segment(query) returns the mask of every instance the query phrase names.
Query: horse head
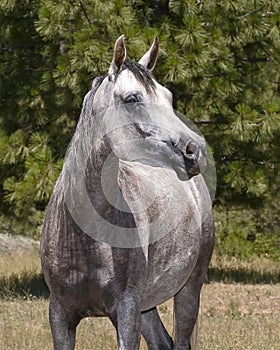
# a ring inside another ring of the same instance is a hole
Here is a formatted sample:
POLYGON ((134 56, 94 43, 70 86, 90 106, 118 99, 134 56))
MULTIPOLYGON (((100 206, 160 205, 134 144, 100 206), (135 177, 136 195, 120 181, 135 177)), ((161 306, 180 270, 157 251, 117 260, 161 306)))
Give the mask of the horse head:
POLYGON ((107 76, 105 77, 94 95, 93 104, 106 111, 103 118, 104 125, 106 125, 106 133, 113 151, 119 159, 127 161, 140 161, 155 166, 159 166, 174 169, 180 180, 186 180, 200 173, 205 161, 205 154, 206 144, 204 138, 193 131, 182 122, 175 113, 172 106, 172 93, 166 88, 157 82, 151 72, 156 64, 159 48, 158 38, 155 38, 151 47, 138 62, 132 62, 126 61, 126 48, 123 34, 115 42, 113 57, 107 76))

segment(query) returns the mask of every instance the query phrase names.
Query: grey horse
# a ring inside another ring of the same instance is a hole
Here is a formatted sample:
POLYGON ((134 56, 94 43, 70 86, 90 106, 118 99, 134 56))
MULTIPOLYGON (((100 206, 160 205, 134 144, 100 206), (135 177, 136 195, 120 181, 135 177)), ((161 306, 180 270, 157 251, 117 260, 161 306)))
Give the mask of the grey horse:
POLYGON ((49 317, 55 350, 72 350, 75 346, 76 327, 82 318, 108 316, 116 330, 119 350, 138 350, 142 333, 149 350, 195 350, 191 338, 198 316, 200 293, 212 254, 214 237, 211 203, 209 192, 201 172, 205 162, 205 140, 179 120, 172 108, 172 93, 157 82, 151 73, 156 63, 158 52, 158 38, 138 63, 126 61, 126 49, 123 35, 116 40, 112 61, 107 75, 95 79, 89 93, 85 96, 80 118, 66 157, 64 167, 58 179, 46 211, 42 232, 40 249, 43 272, 50 291, 49 317), (173 340, 162 323, 156 306, 174 297, 174 331, 173 340))

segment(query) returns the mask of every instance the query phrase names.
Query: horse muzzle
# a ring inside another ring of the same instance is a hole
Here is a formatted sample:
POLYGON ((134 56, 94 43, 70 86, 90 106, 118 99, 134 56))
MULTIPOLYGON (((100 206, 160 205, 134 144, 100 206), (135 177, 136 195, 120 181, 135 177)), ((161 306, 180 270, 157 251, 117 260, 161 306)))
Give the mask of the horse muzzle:
POLYGON ((177 154, 180 153, 182 157, 180 157, 183 161, 183 163, 179 165, 174 165, 174 170, 176 171, 177 175, 180 180, 184 181, 188 180, 197 175, 201 173, 205 165, 206 159, 204 155, 205 153, 203 145, 199 146, 195 141, 191 140, 187 143, 183 143, 180 139, 180 141, 176 146, 175 144, 174 150, 177 154))

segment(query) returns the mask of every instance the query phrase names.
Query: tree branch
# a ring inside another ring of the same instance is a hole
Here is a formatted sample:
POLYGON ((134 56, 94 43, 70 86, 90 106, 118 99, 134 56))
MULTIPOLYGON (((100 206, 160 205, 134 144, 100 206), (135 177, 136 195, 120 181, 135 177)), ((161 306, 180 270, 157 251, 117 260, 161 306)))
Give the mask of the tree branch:
POLYGON ((92 22, 89 17, 86 9, 81 0, 79 0, 79 3, 83 13, 89 24, 92 24, 92 22))
POLYGON ((259 12, 263 10, 265 6, 264 4, 263 6, 258 9, 252 11, 245 14, 241 16, 237 17, 237 19, 242 19, 254 14, 259 12))

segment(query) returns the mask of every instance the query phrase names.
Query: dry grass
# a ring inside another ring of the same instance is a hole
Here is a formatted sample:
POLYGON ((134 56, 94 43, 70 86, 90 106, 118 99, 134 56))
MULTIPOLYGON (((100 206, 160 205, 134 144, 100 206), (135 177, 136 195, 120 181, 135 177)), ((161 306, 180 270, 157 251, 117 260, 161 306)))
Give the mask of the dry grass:
POLYGON ((41 269, 39 255, 38 251, 34 249, 29 252, 13 252, 9 254, 5 255, 0 255, 0 276, 10 277, 13 274, 21 275, 20 274, 26 271, 32 271, 35 273, 39 273, 41 269))
MULTIPOLYGON (((280 335, 279 331, 280 317, 280 285, 240 285, 213 283, 204 286, 201 311, 199 318, 199 350, 261 350, 265 349, 274 350, 280 350, 280 335)), ((47 300, 36 299, 32 301, 0 301, 0 349, 7 350, 34 350, 39 348, 42 350, 51 349, 51 339, 48 322, 47 311, 47 300)), ((80 324, 78 329, 76 350, 82 350, 103 350, 116 348, 115 335, 114 329, 108 320, 99 318, 100 319, 84 319, 80 324)), ((172 302, 170 301, 159 307, 161 315, 170 332, 172 328, 172 302)), ((143 342, 141 349, 146 349, 143 342)))
POLYGON ((39 242, 26 237, 19 236, 15 236, 4 234, 0 234, 0 276, 8 277, 13 274, 17 274, 18 275, 26 271, 31 271, 39 273, 40 269, 39 248, 39 242))
POLYGON ((274 274, 279 273, 280 263, 274 261, 270 259, 262 257, 255 257, 251 260, 245 261, 247 260, 241 260, 235 257, 227 257, 229 256, 224 257, 218 256, 214 254, 211 260, 210 266, 213 268, 222 268, 226 270, 232 269, 239 270, 257 271, 260 273, 264 273, 269 271, 274 274))
MULTIPOLYGON (((270 259, 262 257, 258 257, 254 256, 251 260, 245 261, 247 260, 241 260, 235 257, 227 257, 229 256, 224 257, 218 256, 214 254, 211 260, 210 268, 214 270, 218 270, 218 269, 226 271, 237 271, 245 273, 250 277, 254 277, 254 273, 260 276, 278 276, 279 278, 276 282, 280 282, 280 262, 274 261, 270 259)), ((254 279, 250 282, 254 283, 254 279)))
POLYGON ((202 302, 201 313, 200 350, 222 349, 233 350, 260 350, 264 349, 275 350, 280 349, 280 335, 279 331, 280 317, 280 285, 227 285, 220 283, 216 283, 204 286, 202 302))
MULTIPOLYGON (((210 283, 204 286, 199 321, 199 350, 264 350, 280 350, 280 334, 279 330, 280 318, 280 284, 269 284, 263 285, 210 283)), ((40 264, 37 244, 33 242, 27 250, 22 242, 21 249, 11 249, 3 245, 5 249, 0 250, 0 291, 8 297, 0 301, 0 350, 7 350, 44 350, 53 348, 48 321, 48 301, 43 299, 24 300, 16 296, 25 294, 9 293, 13 288, 18 291, 17 284, 22 284, 23 288, 30 285, 28 279, 36 280, 40 271, 40 264), (3 288, 7 288, 7 293, 3 288)), ((240 280, 245 281, 252 278, 251 282, 256 282, 255 277, 262 279, 274 275, 274 280, 280 282, 279 276, 280 264, 263 259, 256 259, 251 262, 241 262, 235 259, 221 259, 214 257, 211 264, 212 271, 216 271, 214 276, 228 276, 223 280, 232 281, 230 276, 237 277, 233 272, 238 271, 240 280)), ((102 350, 116 349, 115 330, 107 318, 100 319, 83 319, 78 328, 76 350, 102 350)), ((170 301, 158 307, 162 318, 168 330, 172 333, 172 302, 170 301)), ((141 350, 145 350, 146 346, 142 341, 141 350)), ((40 286, 40 278, 36 287, 40 286)))

